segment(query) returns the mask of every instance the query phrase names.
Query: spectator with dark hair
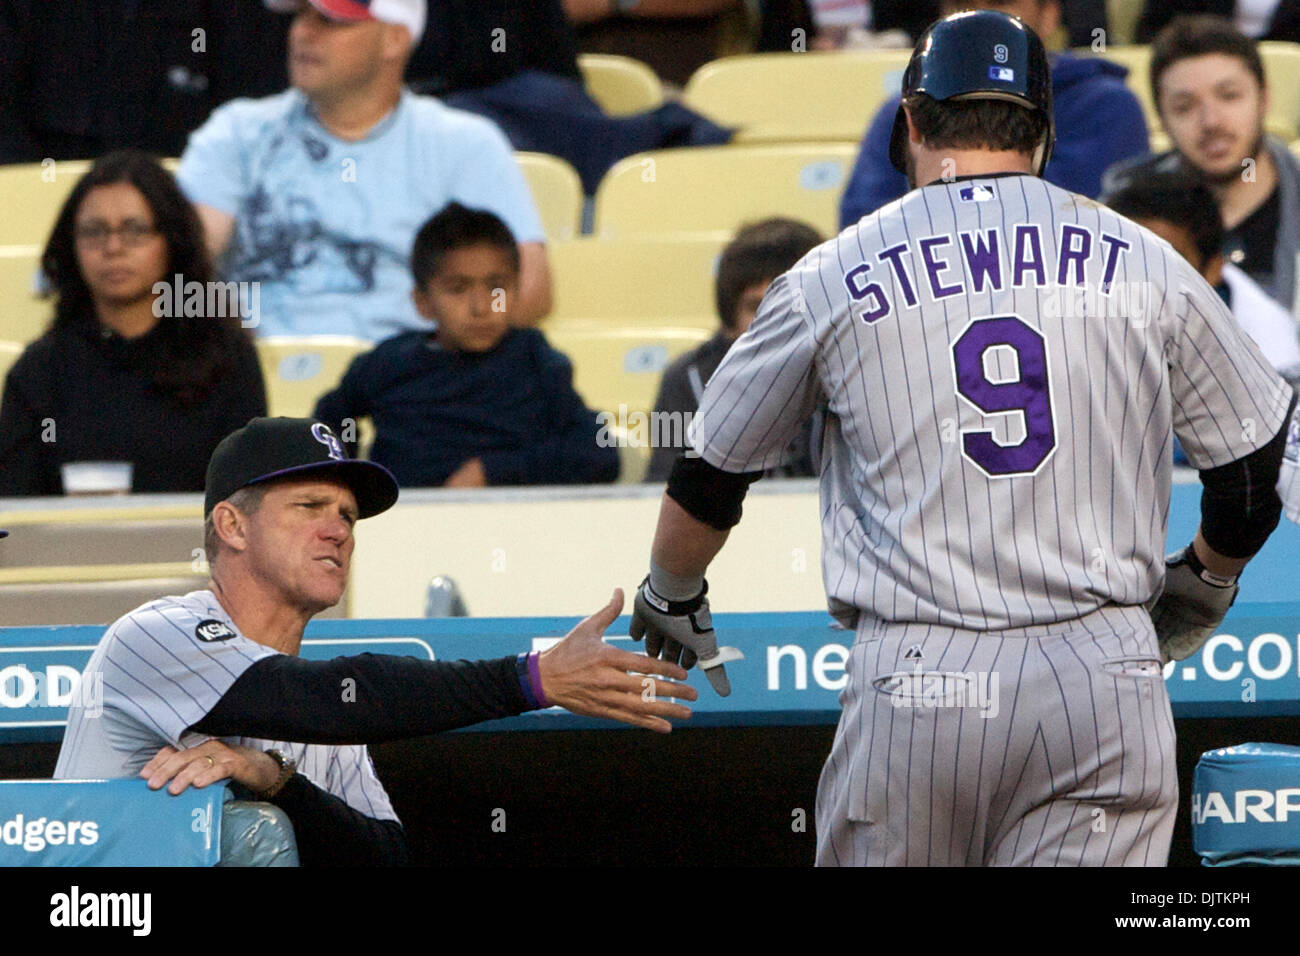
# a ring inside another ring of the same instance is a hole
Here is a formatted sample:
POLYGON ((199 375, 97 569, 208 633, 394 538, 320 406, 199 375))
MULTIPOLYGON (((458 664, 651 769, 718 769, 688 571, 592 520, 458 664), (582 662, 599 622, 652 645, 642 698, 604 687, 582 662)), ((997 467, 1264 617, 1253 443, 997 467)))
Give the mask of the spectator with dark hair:
POLYGON ((1273 300, 1244 272, 1226 260, 1223 251, 1225 233, 1212 192, 1199 179, 1182 173, 1151 173, 1126 179, 1114 194, 1104 195, 1102 201, 1114 211, 1146 227, 1170 243, 1219 293, 1236 319, 1276 370, 1294 387, 1300 383, 1300 347, 1291 315, 1273 300))
POLYGON ((204 220, 209 245, 226 278, 261 283, 264 312, 258 335, 344 334, 375 341, 422 325, 410 302, 409 248, 420 223, 452 200, 492 209, 508 222, 521 245, 520 299, 512 313, 517 322, 529 325, 550 310, 550 276, 540 218, 508 141, 491 122, 405 89, 402 79, 413 48, 424 32, 426 0, 390 0, 368 6, 341 0, 286 0, 297 10, 289 32, 289 71, 292 88, 275 96, 226 104, 191 136, 177 177, 204 220))
POLYGON ((1116 192, 1122 183, 1158 172, 1185 172, 1204 180, 1214 195, 1226 232, 1225 250, 1228 261, 1246 273, 1287 310, 1300 318, 1300 285, 1296 282, 1300 253, 1300 162, 1280 139, 1265 134, 1264 122, 1268 106, 1268 84, 1256 44, 1221 17, 1200 16, 1175 19, 1157 38, 1151 49, 1150 78, 1154 103, 1174 148, 1162 154, 1122 164, 1107 173, 1106 192, 1116 192))
MULTIPOLYGON (((771 282, 790 268, 824 239, 810 225, 794 220, 774 217, 741 227, 719 258, 715 283, 715 301, 721 327, 711 339, 672 362, 665 371, 655 403, 655 414, 677 415, 687 422, 697 409, 706 383, 734 342, 748 329, 771 282)), ((816 475, 811 454, 812 428, 807 425, 792 445, 787 461, 775 474, 791 477, 816 475)), ((666 445, 653 448, 645 481, 665 481, 683 449, 666 445)), ((687 434, 685 425, 679 429, 655 429, 660 434, 687 434)))
POLYGON ((74 188, 60 212, 42 257, 42 268, 57 298, 50 330, 28 346, 7 375, 0 409, 0 495, 57 495, 93 462, 130 465, 130 482, 120 489, 138 492, 189 492, 203 490, 208 457, 224 435, 266 412, 265 387, 253 345, 240 323, 241 304, 213 279, 198 219, 170 174, 144 153, 124 151, 102 157, 74 188), (175 294, 178 282, 183 290, 203 290, 196 296, 175 294), (214 306, 226 315, 210 314, 214 306))
POLYGON ((549 346, 540 331, 510 327, 517 294, 520 256, 508 227, 494 214, 452 203, 419 229, 411 256, 416 308, 434 328, 397 335, 353 361, 338 388, 319 399, 314 417, 334 427, 355 448, 355 421, 369 417, 377 432, 369 458, 388 467, 402 487, 567 484, 614 481, 619 473, 617 449, 597 445, 598 421, 572 387, 570 360, 549 346))
POLYGON ((1177 17, 1201 14, 1208 14, 1230 19, 1235 27, 1247 36, 1259 40, 1300 41, 1300 0, 1147 0, 1136 28, 1136 42, 1149 44, 1159 32, 1177 17))
MULTIPOLYGON (((1101 58, 1058 53, 1051 56, 1053 103, 1057 142, 1043 178, 1074 193, 1094 197, 1100 192, 1102 175, 1109 166, 1129 157, 1147 155, 1149 147, 1148 133, 1141 106, 1124 82, 1126 68, 1101 58)), ((907 192, 906 177, 893 168, 888 158, 888 148, 900 97, 895 95, 883 104, 866 131, 854 170, 841 200, 840 225, 847 226, 907 192)), ((1019 17, 1043 39, 1053 33, 1060 24, 1061 10, 1059 0, 990 0, 983 2, 944 0, 944 16, 964 9, 994 9, 1019 17)))

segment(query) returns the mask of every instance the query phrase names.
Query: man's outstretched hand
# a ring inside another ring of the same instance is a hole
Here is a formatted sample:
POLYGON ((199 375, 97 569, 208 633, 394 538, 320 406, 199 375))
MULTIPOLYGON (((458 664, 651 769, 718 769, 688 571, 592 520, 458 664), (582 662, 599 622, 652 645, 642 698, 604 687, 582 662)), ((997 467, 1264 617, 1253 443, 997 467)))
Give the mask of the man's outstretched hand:
POLYGON ((675 664, 615 648, 602 640, 603 633, 620 614, 624 603, 623 590, 615 588, 609 604, 581 622, 560 642, 541 654, 538 661, 543 693, 550 701, 576 714, 613 719, 666 734, 673 729, 667 718, 688 719, 691 715, 690 708, 670 701, 674 699, 693 701, 698 695, 694 688, 650 675, 686 680, 687 672, 675 664))

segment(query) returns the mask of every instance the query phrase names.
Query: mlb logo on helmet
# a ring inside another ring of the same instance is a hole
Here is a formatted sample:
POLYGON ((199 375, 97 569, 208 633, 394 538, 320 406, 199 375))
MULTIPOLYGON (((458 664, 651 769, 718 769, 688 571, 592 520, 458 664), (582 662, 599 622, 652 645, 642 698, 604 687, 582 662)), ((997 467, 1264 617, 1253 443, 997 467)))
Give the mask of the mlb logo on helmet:
POLYGON ((1014 69, 1007 67, 989 66, 989 78, 994 81, 1011 83, 1015 81, 1015 74, 1014 69))

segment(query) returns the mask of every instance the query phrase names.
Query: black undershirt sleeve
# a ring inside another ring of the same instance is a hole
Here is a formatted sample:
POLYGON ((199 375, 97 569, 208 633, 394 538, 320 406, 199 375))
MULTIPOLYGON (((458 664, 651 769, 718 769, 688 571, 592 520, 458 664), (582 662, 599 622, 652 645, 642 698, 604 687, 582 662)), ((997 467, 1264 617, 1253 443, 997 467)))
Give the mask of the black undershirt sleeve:
POLYGON ((1258 552, 1277 525, 1282 511, 1282 504, 1276 489, 1289 423, 1297 400, 1293 394, 1282 428, 1267 444, 1246 456, 1222 466, 1199 471, 1203 487, 1201 502, 1201 532, 1206 542, 1213 550, 1226 557, 1244 559, 1252 557, 1258 552))
POLYGON ((431 734, 524 712, 534 706, 524 696, 516 659, 444 662, 389 655, 362 654, 325 661, 309 661, 285 654, 261 659, 247 669, 206 716, 192 726, 193 731, 214 736, 245 736, 313 744, 370 744, 431 734))
POLYGON ((302 774, 294 774, 269 802, 283 810, 293 822, 300 866, 402 866, 411 863, 405 831, 398 821, 370 818, 339 798, 318 787, 302 774))
POLYGON ((731 473, 717 468, 699 457, 682 455, 674 461, 665 492, 695 519, 720 531, 727 531, 741 520, 743 502, 750 484, 762 477, 763 472, 731 473))

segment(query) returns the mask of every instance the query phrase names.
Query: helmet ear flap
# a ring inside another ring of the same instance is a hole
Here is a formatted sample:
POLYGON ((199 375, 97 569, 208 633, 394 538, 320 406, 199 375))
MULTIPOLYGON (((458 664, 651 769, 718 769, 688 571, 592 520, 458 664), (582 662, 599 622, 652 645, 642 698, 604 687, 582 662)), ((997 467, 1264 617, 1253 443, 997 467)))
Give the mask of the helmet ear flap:
POLYGON ((889 150, 889 157, 892 165, 899 173, 906 173, 907 144, 909 136, 906 113, 900 101, 894 121, 889 150))

